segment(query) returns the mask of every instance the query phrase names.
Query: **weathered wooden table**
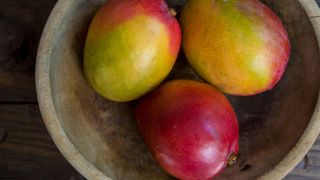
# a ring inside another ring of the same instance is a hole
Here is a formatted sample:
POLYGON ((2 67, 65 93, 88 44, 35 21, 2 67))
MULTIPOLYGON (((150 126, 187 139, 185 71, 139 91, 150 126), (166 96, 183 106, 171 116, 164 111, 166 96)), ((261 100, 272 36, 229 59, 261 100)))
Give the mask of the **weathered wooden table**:
MULTIPOLYGON (((38 108, 35 89, 34 74, 37 47, 43 27, 50 12, 57 0, 1 0, 0 3, 0 179, 69 179, 73 180, 80 179, 85 179, 75 170, 71 166, 63 157, 53 143, 43 123, 38 108)), ((288 180, 304 180, 320 179, 320 138, 305 158, 286 178, 288 180)))

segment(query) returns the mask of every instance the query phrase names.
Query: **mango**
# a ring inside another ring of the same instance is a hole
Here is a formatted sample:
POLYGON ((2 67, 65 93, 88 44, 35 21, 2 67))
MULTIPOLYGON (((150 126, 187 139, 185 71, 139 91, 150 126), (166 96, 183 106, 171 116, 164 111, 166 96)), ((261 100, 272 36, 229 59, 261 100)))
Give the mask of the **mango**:
POLYGON ((180 19, 183 38, 182 46, 189 62, 196 72, 205 80, 214 85, 220 90, 228 94, 244 96, 253 95, 272 89, 282 77, 287 65, 290 54, 290 44, 287 32, 281 21, 273 11, 258 0, 189 0, 183 8, 180 19))
POLYGON ((109 0, 98 10, 91 23, 88 32, 84 50, 84 72, 89 82, 95 91, 107 99, 119 102, 125 102, 137 99, 156 88, 166 77, 171 70, 175 62, 181 43, 181 31, 178 22, 171 12, 164 0, 155 0, 151 1, 145 0, 109 0))
POLYGON ((149 148, 155 160, 169 173, 178 179, 189 180, 204 180, 212 178, 220 174, 227 165, 231 165, 235 162, 238 151, 239 132, 238 123, 235 112, 226 97, 215 88, 208 84, 190 80, 174 80, 163 84, 153 92, 142 98, 139 102, 135 110, 135 114, 137 122, 145 141, 149 148))

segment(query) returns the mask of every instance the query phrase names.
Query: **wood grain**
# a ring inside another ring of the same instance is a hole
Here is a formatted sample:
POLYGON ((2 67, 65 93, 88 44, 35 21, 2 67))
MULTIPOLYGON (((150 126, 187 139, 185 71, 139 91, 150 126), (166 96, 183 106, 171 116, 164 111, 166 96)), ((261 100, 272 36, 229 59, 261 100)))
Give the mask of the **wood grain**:
POLYGON ((1 0, 0 3, 0 98, 0 179, 80 179, 84 179, 63 157, 54 144, 45 127, 38 109, 35 89, 34 72, 36 55, 38 43, 46 20, 56 0, 29 0, 25 1, 15 0, 1 0))
POLYGON ((0 3, 0 65, 0 102, 36 102, 36 96, 34 78, 34 72, 36 55, 38 43, 41 35, 42 30, 48 16, 56 1, 57 0, 29 0, 25 1, 15 0, 1 0, 0 3))
POLYGON ((319 137, 311 149, 305 157, 302 162, 300 162, 297 166, 285 179, 286 180, 316 180, 320 179, 320 139, 319 137))
POLYGON ((74 170, 58 151, 51 138, 47 132, 40 115, 37 105, 0 105, 0 179, 83 179, 81 175, 74 170))

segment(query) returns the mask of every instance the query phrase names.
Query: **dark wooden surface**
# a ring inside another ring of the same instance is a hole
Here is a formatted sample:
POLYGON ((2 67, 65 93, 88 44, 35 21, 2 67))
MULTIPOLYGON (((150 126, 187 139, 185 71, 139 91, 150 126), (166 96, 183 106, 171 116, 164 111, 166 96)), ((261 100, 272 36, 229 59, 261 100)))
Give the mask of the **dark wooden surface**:
POLYGON ((43 27, 56 0, 0 0, 0 179, 65 179, 75 180, 78 179, 84 179, 64 158, 58 150, 51 139, 42 121, 38 108, 35 89, 34 74, 35 63, 37 47, 43 27))
POLYGON ((53 143, 43 124, 37 105, 33 104, 1 104, 0 109, 0 179, 82 179, 81 175, 72 168, 59 152, 53 143))
MULTIPOLYGON (((84 179, 63 157, 52 141, 44 125, 39 112, 36 97, 34 78, 34 69, 37 47, 44 24, 56 0, 0 0, 0 179, 68 179, 73 180, 80 179, 84 179)), ((290 180, 311 180, 320 179, 320 140, 318 140, 306 157, 285 179, 290 180)))

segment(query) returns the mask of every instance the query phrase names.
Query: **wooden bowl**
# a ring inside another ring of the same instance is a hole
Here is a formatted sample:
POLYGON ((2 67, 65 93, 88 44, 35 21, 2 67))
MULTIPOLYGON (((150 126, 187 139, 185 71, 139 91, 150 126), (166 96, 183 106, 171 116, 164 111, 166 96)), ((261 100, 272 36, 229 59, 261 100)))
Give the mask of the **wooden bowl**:
MULTIPOLYGON (((93 16, 104 0, 59 0, 52 12, 43 33, 37 59, 36 78, 39 103, 44 121, 51 135, 59 149, 71 164, 86 177, 90 179, 135 179, 139 180, 162 179, 174 179, 167 174, 154 162, 139 133, 133 115, 134 102, 128 103, 116 103, 105 100, 96 94, 91 88, 83 75, 82 60, 84 42, 89 24, 93 16)), ((320 106, 318 102, 320 83, 320 58, 318 42, 314 29, 318 31, 320 36, 320 19, 315 17, 320 15, 315 0, 264 0, 280 17, 284 23, 289 33, 292 46, 291 58, 286 72, 283 78, 273 90, 256 96, 246 97, 228 97, 235 108, 240 123, 240 146, 239 159, 236 165, 228 168, 216 179, 279 179, 285 177, 304 156, 318 136, 320 129, 320 106), (314 23, 315 29, 311 24, 309 19, 314 23), (303 9, 312 17, 310 19, 303 9)), ((184 78, 199 79, 186 62, 184 55, 181 52, 178 61, 168 79, 184 78)), ((184 0, 171 0, 169 4, 179 10, 184 3, 184 0)))

